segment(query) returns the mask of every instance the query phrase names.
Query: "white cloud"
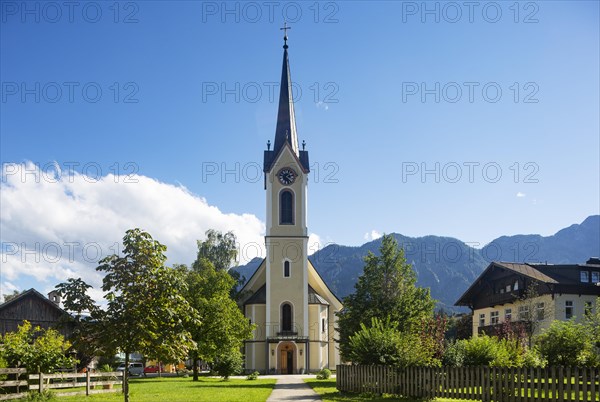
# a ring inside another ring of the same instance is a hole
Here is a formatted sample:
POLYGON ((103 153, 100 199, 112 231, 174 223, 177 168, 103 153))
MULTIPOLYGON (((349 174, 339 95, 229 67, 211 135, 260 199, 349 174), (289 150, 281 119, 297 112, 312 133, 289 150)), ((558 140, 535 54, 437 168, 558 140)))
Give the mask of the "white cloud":
POLYGON ((320 101, 315 104, 318 109, 322 109, 326 111, 330 108, 329 107, 328 104, 327 104, 322 101, 320 101))
POLYGON ((308 254, 309 256, 320 250, 320 249, 324 247, 321 240, 320 236, 314 233, 310 233, 312 234, 309 234, 308 247, 308 254))
POLYGON ((365 233, 364 238, 365 240, 370 241, 375 240, 381 237, 382 235, 382 234, 375 230, 373 230, 370 232, 365 233))
POLYGON ((518 198, 522 198, 526 197, 526 194, 521 192, 517 192, 516 197, 518 198))
POLYGON ((95 270, 98 260, 120 250, 122 238, 127 229, 138 227, 149 232, 154 238, 167 246, 167 264, 180 263, 190 264, 196 257, 196 239, 203 239, 206 230, 212 228, 223 231, 233 231, 239 240, 241 263, 247 262, 245 249, 264 250, 265 224, 252 214, 227 214, 208 204, 205 199, 189 192, 185 187, 162 183, 144 176, 115 176, 111 174, 96 179, 76 173, 64 176, 59 170, 43 171, 29 161, 25 164, 6 164, 2 166, 2 178, 0 196, 0 222, 2 270, 2 292, 11 291, 17 281, 34 281, 47 289, 72 276, 81 277, 98 289, 102 278, 95 270))

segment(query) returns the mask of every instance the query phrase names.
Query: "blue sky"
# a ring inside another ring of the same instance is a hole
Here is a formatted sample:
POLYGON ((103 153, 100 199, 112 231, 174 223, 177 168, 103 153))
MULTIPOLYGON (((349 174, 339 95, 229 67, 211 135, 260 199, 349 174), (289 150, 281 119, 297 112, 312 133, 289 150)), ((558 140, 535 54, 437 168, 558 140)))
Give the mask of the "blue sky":
POLYGON ((428 234, 452 236, 481 247, 499 235, 525 233, 550 234, 599 212, 600 195, 599 88, 599 3, 594 1, 496 2, 368 2, 81 2, 71 8, 62 3, 2 1, 0 31, 2 92, 0 121, 3 180, 1 219, 3 252, 15 244, 24 249, 55 242, 63 248, 61 263, 45 257, 40 264, 19 253, 19 260, 3 261, 2 291, 36 285, 48 289, 66 275, 83 275, 98 283, 85 261, 64 263, 65 243, 117 243, 129 226, 143 226, 172 249, 171 262, 191 263, 195 242, 208 227, 239 230, 244 242, 260 241, 261 223, 265 221, 265 195, 258 170, 267 139, 273 140, 281 64, 283 20, 288 19, 291 73, 298 90, 295 107, 299 139, 306 141, 313 167, 309 189, 309 230, 318 242, 357 245, 388 231, 416 237, 428 234), (41 175, 41 183, 23 173, 29 160, 45 173, 60 167, 59 185, 41 175), (197 203, 207 210, 198 216, 186 215, 197 203))

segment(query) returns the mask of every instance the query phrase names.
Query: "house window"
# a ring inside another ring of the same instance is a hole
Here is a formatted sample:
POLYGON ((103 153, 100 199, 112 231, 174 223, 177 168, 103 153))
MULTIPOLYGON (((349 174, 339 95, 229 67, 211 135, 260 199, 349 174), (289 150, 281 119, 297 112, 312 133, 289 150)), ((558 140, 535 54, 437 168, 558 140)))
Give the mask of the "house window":
POLYGON ((281 310, 281 330, 284 331, 292 331, 292 308, 290 304, 286 303, 282 305, 281 310))
POLYGON ((326 328, 325 325, 325 320, 323 317, 321 323, 322 332, 324 333, 326 328))
POLYGON ((584 315, 587 317, 591 317, 591 316, 593 313, 593 305, 591 301, 586 301, 584 305, 584 315))
POLYGON ((293 210, 293 196, 292 192, 288 190, 283 190, 280 195, 280 224, 293 224, 294 211, 293 210))
POLYGON ((513 288, 514 291, 515 289, 515 291, 519 289, 519 286, 518 281, 515 281, 513 288))
POLYGON ((544 313, 545 308, 545 304, 542 302, 536 304, 536 319, 539 321, 543 321, 545 317, 545 311, 544 313))
POLYGON ((490 315, 491 320, 491 324, 494 325, 499 323, 499 312, 497 311, 492 311, 490 315))
POLYGON ((580 271, 580 281, 584 283, 590 282, 589 281, 589 275, 588 271, 580 271))
POLYGON ((574 310, 573 301, 566 300, 568 301, 566 301, 565 302, 565 319, 572 319, 574 310))
POLYGON ((505 288, 507 293, 509 293, 511 290, 511 285, 509 284, 505 286, 507 287, 505 288))
POLYGON ((479 326, 481 327, 485 326, 485 313, 483 313, 479 315, 479 326))
POLYGON ((290 263, 289 261, 285 261, 284 264, 284 277, 290 277, 290 263))
POLYGON ((591 273, 591 279, 592 283, 600 283, 600 272, 595 272, 595 271, 591 273))
POLYGON ((529 321, 529 306, 520 306, 519 309, 519 320, 522 321, 529 321))
POLYGON ((505 308, 504 320, 507 321, 511 321, 512 317, 512 309, 510 308, 506 309, 505 308))

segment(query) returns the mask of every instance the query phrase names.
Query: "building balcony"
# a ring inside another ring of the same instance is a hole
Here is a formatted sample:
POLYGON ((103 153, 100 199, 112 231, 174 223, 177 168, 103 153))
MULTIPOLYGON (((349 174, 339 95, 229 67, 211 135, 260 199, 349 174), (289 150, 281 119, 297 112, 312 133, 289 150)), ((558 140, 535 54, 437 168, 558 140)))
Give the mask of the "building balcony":
POLYGON ((486 295, 485 298, 482 298, 481 302, 476 304, 474 307, 476 309, 511 303, 523 297, 525 291, 521 290, 511 291, 513 292, 503 293, 499 293, 486 295))

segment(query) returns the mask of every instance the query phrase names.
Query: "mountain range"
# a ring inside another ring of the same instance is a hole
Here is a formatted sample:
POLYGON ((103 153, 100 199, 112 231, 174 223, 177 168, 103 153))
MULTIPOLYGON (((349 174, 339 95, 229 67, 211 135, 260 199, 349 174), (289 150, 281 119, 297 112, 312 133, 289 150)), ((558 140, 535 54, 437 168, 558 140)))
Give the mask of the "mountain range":
MULTIPOLYGON (((417 286, 430 287, 432 296, 438 301, 438 307, 450 311, 464 311, 464 308, 454 307, 454 303, 488 265, 492 261, 562 263, 583 263, 593 256, 600 256, 600 215, 593 215, 585 219, 582 223, 569 226, 550 236, 543 236, 535 234, 506 236, 499 237, 482 248, 474 248, 458 239, 433 235, 415 238, 393 233, 400 246, 404 248, 407 261, 412 264, 417 274, 417 286)), ((381 243, 381 238, 356 247, 330 244, 311 255, 309 259, 323 279, 338 297, 342 298, 353 292, 355 283, 363 271, 364 262, 363 258, 370 252, 377 253, 381 243)), ((262 259, 256 258, 247 264, 235 268, 244 278, 249 279, 261 263, 262 259)))

